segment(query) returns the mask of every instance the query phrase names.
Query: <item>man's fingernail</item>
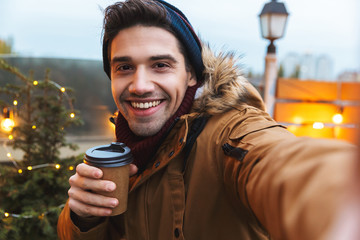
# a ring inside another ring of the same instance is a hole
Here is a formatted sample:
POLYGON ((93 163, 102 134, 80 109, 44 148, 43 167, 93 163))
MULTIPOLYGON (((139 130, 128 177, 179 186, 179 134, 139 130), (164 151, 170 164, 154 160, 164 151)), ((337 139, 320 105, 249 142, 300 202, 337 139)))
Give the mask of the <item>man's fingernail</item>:
POLYGON ((106 189, 107 191, 111 191, 115 190, 115 186, 116 187, 114 183, 110 183, 106 185, 106 189))
POLYGON ((118 205, 118 201, 116 200, 112 201, 111 200, 111 205, 112 207, 116 207, 118 205))
POLYGON ((100 177, 100 174, 97 170, 94 174, 95 177, 98 178, 100 177))

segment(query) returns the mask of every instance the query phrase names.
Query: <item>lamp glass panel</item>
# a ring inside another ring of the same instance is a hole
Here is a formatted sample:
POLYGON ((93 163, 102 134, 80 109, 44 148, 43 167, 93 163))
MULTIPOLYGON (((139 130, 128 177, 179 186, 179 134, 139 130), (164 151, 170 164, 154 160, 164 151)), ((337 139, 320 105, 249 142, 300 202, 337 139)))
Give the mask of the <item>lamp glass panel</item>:
POLYGON ((262 37, 268 39, 270 34, 269 30, 270 16, 269 14, 264 14, 260 16, 260 24, 262 37))
POLYGON ((287 15, 283 14, 271 14, 269 19, 269 26, 270 30, 269 31, 269 38, 273 39, 277 39, 283 37, 284 31, 286 24, 287 19, 287 15))

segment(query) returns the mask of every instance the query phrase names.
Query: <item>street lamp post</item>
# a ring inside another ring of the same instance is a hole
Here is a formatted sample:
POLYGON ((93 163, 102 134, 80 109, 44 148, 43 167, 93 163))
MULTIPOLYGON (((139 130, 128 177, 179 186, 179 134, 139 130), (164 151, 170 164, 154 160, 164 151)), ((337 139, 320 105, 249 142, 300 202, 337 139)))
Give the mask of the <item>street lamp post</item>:
POLYGON ((264 75, 265 81, 264 98, 267 111, 271 116, 273 116, 275 100, 276 78, 277 80, 277 69, 276 48, 274 44, 275 40, 283 37, 285 28, 286 26, 287 18, 289 14, 286 9, 284 3, 277 2, 276 0, 272 0, 271 2, 265 4, 259 16, 260 20, 260 25, 262 37, 271 41, 267 49, 267 54, 265 58, 265 73, 264 75))

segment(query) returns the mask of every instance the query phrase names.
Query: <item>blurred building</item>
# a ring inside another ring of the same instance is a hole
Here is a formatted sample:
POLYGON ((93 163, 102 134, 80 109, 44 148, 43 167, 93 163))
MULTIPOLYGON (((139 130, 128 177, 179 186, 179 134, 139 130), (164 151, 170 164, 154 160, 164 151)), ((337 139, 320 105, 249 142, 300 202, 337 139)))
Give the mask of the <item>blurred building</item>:
POLYGON ((283 70, 284 77, 296 77, 298 69, 299 71, 300 63, 300 56, 296 53, 288 53, 284 59, 281 63, 283 70))
POLYGON ((360 82, 360 70, 359 72, 353 71, 345 71, 343 72, 338 76, 338 80, 342 82, 360 82))
POLYGON ((281 77, 303 79, 303 80, 310 79, 322 81, 326 80, 327 81, 331 81, 335 80, 334 76, 333 67, 333 60, 329 56, 324 54, 320 55, 314 55, 311 53, 307 53, 300 55, 296 53, 288 53, 280 63, 281 69, 282 69, 282 73, 281 77))
POLYGON ((317 65, 316 63, 316 59, 314 55, 310 53, 305 53, 307 54, 302 55, 300 59, 300 73, 299 78, 302 79, 315 79, 316 77, 316 69, 317 65))
POLYGON ((317 57, 316 62, 316 68, 315 79, 320 80, 324 80, 328 81, 330 80, 334 80, 333 65, 334 65, 332 59, 327 55, 321 55, 317 57))

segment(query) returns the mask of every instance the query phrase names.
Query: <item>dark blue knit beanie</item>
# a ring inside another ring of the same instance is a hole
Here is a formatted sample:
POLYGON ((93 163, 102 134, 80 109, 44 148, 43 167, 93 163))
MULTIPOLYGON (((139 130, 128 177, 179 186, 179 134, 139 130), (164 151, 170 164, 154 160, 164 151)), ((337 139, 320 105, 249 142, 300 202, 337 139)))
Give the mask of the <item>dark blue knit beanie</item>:
MULTIPOLYGON (((166 10, 173 30, 176 34, 178 39, 183 45, 187 53, 190 62, 194 70, 198 81, 202 83, 202 77, 204 69, 204 66, 201 53, 202 51, 201 43, 198 37, 194 31, 190 23, 186 17, 179 9, 168 3, 162 0, 155 0, 153 1, 163 6, 166 10)), ((110 65, 108 55, 108 44, 110 43, 103 41, 103 63, 104 71, 110 79, 110 65)))

